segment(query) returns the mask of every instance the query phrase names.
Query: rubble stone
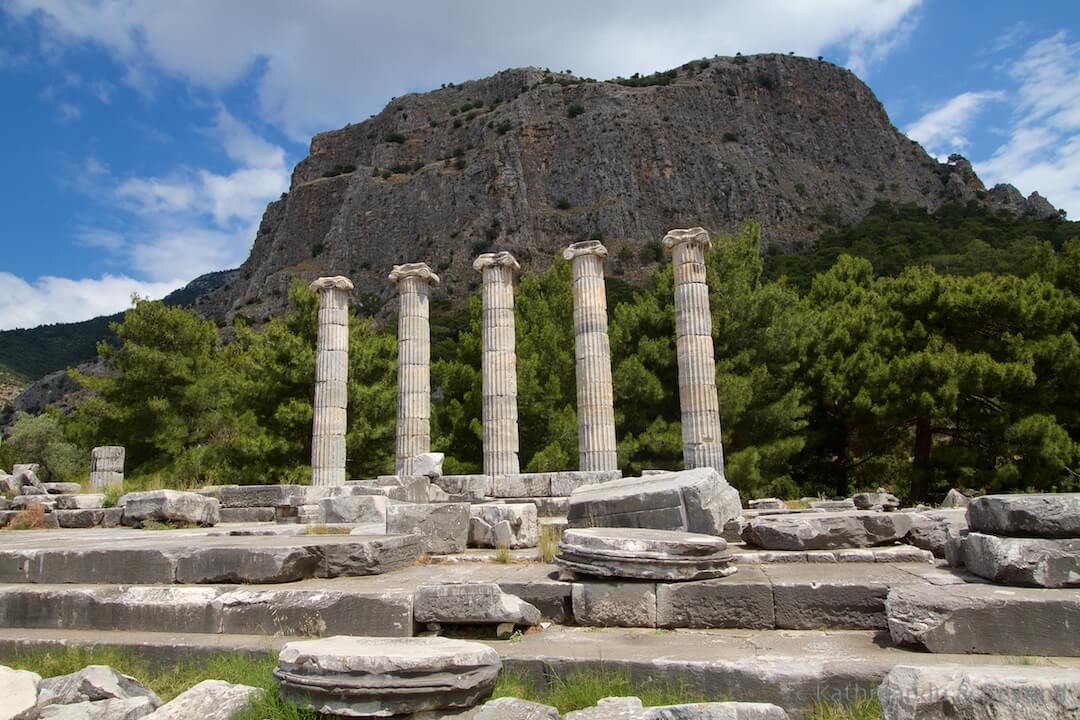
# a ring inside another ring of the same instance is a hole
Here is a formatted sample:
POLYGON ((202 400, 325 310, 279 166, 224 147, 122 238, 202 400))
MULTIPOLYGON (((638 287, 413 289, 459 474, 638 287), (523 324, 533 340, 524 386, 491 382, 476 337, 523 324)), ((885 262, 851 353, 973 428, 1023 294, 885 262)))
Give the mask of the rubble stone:
POLYGON ((882 513, 870 511, 853 511, 779 515, 763 515, 751 519, 743 531, 743 538, 749 545, 774 550, 811 550, 870 547, 898 541, 906 535, 911 528, 912 521, 909 513, 882 513))
POLYGON ((229 683, 219 680, 205 680, 187 690, 146 717, 146 720, 229 720, 265 693, 262 689, 246 685, 229 683))
POLYGON ((505 522, 510 532, 506 546, 512 549, 536 547, 539 542, 539 529, 536 505, 529 503, 484 503, 470 506, 469 546, 480 548, 492 548, 500 545, 493 529, 500 523, 505 522))
POLYGON ((514 595, 503 592, 496 583, 447 583, 435 585, 421 585, 414 591, 414 619, 420 623, 461 624, 492 624, 511 623, 518 626, 533 626, 539 624, 542 615, 537 608, 514 595))

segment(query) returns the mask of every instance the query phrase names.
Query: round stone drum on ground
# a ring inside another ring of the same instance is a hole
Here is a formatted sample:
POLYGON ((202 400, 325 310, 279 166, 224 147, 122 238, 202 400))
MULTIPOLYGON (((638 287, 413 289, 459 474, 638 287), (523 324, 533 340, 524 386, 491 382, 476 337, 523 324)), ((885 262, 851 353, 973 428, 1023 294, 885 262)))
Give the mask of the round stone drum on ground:
POLYGON ((720 537, 686 532, 635 528, 588 528, 565 530, 555 561, 559 566, 578 573, 606 577, 617 577, 673 581, 686 581, 722 577, 732 574, 736 569, 725 541, 720 537))
POLYGON ((478 704, 492 692, 501 668, 501 661, 496 651, 480 643, 430 637, 395 638, 337 636, 285 644, 279 655, 279 665, 274 674, 279 683, 281 696, 302 707, 326 714, 347 717, 389 717, 424 711, 472 707, 478 704))

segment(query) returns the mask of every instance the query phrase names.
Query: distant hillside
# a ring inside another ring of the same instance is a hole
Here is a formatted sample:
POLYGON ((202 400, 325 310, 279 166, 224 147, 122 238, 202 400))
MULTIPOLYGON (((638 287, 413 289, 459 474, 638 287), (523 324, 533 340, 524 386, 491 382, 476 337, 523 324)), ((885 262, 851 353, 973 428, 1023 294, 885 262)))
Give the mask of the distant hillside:
MULTIPOLYGON (((108 325, 122 319, 123 312, 79 322, 43 325, 35 328, 0 331, 0 384, 4 383, 3 374, 5 370, 14 384, 25 385, 48 374, 92 360, 97 354, 97 342, 114 340, 114 336, 108 325)), ((167 304, 184 307, 191 307, 198 298, 230 281, 236 273, 235 269, 205 274, 163 299, 167 304)))

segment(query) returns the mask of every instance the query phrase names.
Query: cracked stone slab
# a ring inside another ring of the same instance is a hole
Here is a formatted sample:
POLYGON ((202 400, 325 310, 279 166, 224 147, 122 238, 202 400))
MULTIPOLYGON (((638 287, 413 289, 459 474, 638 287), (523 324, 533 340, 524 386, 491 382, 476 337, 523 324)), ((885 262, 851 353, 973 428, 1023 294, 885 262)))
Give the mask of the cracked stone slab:
POLYGON ((968 524, 971 531, 994 535, 1053 538, 1080 538, 1080 493, 1061 494, 1038 494, 992 495, 975 498, 967 507, 968 524))
POLYGON ((912 521, 909 513, 886 513, 870 511, 852 511, 778 515, 760 515, 750 520, 743 531, 743 538, 747 543, 756 547, 773 550, 817 550, 851 548, 865 548, 897 542, 911 530, 912 521))
POLYGON ((1080 539, 1059 539, 1003 537, 975 532, 966 535, 962 551, 965 565, 971 572, 981 577, 1004 584, 1048 588, 1080 587, 1080 539))

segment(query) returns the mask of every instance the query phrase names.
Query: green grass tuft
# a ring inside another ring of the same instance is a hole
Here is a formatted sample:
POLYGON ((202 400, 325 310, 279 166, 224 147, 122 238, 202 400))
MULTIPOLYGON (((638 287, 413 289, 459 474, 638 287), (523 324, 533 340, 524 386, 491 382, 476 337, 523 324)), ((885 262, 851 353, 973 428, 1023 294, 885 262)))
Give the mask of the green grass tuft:
POLYGON ((828 703, 819 703, 814 708, 812 714, 808 716, 806 720, 881 720, 881 709, 877 699, 873 698, 850 704, 828 703))

